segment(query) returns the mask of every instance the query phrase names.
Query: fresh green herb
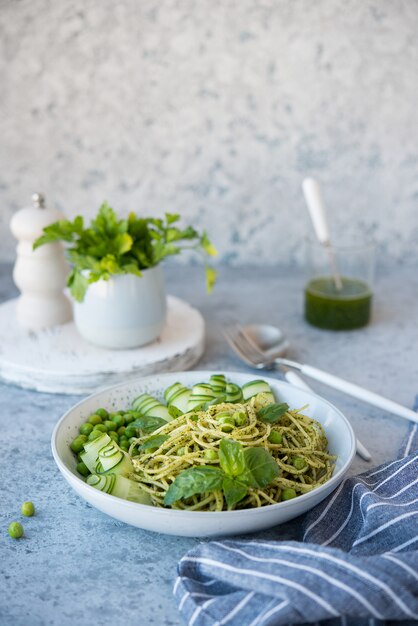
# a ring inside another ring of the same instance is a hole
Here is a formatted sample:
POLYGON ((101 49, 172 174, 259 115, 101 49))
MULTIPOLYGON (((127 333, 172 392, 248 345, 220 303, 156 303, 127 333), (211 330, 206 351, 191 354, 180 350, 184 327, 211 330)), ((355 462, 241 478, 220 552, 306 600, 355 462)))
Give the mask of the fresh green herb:
POLYGON ((158 449, 163 443, 169 439, 169 435, 153 435, 143 442, 140 448, 142 450, 158 449))
POLYGON ((226 476, 223 481, 222 486, 223 491, 229 509, 230 509, 247 495, 248 491, 248 486, 237 479, 226 476))
POLYGON ((263 448, 253 447, 255 448, 245 448, 244 453, 245 463, 247 470, 245 477, 251 486, 257 488, 262 488, 269 484, 279 473, 279 468, 272 455, 263 448))
POLYGON ((186 499, 196 494, 213 491, 221 490, 224 477, 224 473, 220 469, 209 466, 202 466, 198 467, 194 467, 185 470, 178 475, 175 480, 170 486, 164 498, 164 504, 168 506, 181 499, 186 499))
POLYGON ((278 422, 281 417, 289 410, 289 405, 286 403, 274 403, 260 409, 257 413, 257 417, 262 421, 268 423, 274 423, 278 422))
POLYGON ((170 416, 174 419, 184 414, 183 413, 180 409, 179 409, 173 405, 167 407, 169 412, 170 416))
POLYGON ((222 439, 219 448, 219 456, 220 466, 227 476, 236 477, 244 473, 246 469, 246 465, 243 446, 238 442, 227 439, 222 439))
MULTIPOLYGON (((62 241, 68 244, 67 253, 73 268, 68 278, 68 285, 75 300, 82 302, 89 284, 102 280, 108 280, 111 275, 120 274, 133 274, 141 277, 142 270, 156 266, 168 256, 180 254, 184 249, 191 249, 203 253, 205 257, 218 254, 205 232, 201 234, 191 226, 181 230, 177 224, 181 217, 177 214, 166 213, 164 219, 138 216, 132 212, 126 219, 119 219, 115 212, 107 203, 103 203, 94 219, 86 227, 82 216, 77 216, 73 221, 62 220, 44 228, 43 235, 34 242, 34 248, 53 242, 62 241)), ((207 290, 211 291, 216 279, 216 271, 205 262, 207 290)))
MULTIPOLYGON (((137 428, 146 434, 150 433, 156 430, 167 423, 164 419, 156 417, 148 416, 142 416, 140 417, 135 417, 134 421, 130 422, 125 432, 125 434, 132 428, 135 432, 137 428)), ((127 435, 128 437, 133 435, 127 435)))
POLYGON ((34 504, 30 501, 25 501, 22 505, 21 509, 21 513, 25 516, 30 517, 34 515, 35 511, 35 509, 34 504))
POLYGON ((272 456, 263 448, 243 448, 242 444, 233 440, 223 439, 220 444, 219 451, 220 469, 209 466, 192 467, 181 472, 170 486, 163 501, 167 506, 180 499, 186 499, 196 494, 219 490, 223 491, 229 510, 247 495, 249 487, 262 488, 271 482, 279 473, 278 465, 272 456))

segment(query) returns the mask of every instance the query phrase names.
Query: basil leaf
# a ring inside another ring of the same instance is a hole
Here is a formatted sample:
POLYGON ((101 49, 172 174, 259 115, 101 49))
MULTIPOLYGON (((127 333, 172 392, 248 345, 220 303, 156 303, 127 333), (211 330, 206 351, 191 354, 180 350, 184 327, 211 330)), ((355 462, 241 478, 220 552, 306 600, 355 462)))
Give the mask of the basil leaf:
POLYGON ((202 466, 200 467, 192 467, 181 472, 170 486, 165 496, 164 501, 164 505, 170 505, 181 499, 186 499, 196 494, 214 491, 221 490, 224 477, 223 473, 220 469, 208 466, 202 466))
POLYGON ((262 488, 269 484, 279 473, 279 468, 277 463, 269 452, 268 452, 263 448, 255 447, 253 448, 246 448, 244 451, 244 456, 246 467, 245 476, 241 476, 241 479, 248 483, 251 486, 255 488, 262 488))
POLYGON ((164 419, 157 417, 147 416, 143 416, 137 418, 128 425, 129 427, 133 427, 142 431, 145 433, 149 433, 156 430, 167 423, 164 419))
POLYGON ((248 486, 238 480, 227 476, 224 479, 222 483, 222 487, 227 504, 229 509, 230 509, 247 495, 248 490, 248 486))
POLYGON ((257 417, 262 421, 268 423, 274 423, 278 422, 281 417, 289 410, 289 405, 286 403, 274 403, 260 409, 257 413, 257 417))
POLYGON ((235 477, 245 472, 246 468, 246 464, 244 456, 243 446, 238 442, 227 439, 222 439, 219 448, 219 456, 220 466, 225 473, 226 474, 231 477, 235 477))
POLYGON ((171 417, 175 418, 174 419, 182 415, 183 415, 182 411, 176 407, 174 406, 168 406, 168 411, 171 417))
POLYGON ((159 448, 162 444, 170 438, 169 435, 154 435, 150 437, 145 441, 144 441, 140 447, 141 450, 146 450, 159 448))

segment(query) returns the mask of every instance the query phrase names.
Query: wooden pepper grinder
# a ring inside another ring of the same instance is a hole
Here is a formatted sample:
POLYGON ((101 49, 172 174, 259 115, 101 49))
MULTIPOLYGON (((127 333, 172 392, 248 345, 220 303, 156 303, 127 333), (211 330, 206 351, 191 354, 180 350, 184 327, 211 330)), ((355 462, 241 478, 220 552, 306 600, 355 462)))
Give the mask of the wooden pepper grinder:
POLYGON ((17 250, 17 258, 13 273, 14 282, 22 293, 17 301, 17 318, 20 325, 28 330, 36 331, 49 327, 66 323, 72 319, 72 307, 70 301, 63 293, 66 283, 66 278, 69 272, 69 267, 65 259, 63 245, 58 242, 45 245, 33 251, 33 242, 42 234, 43 228, 61 219, 65 219, 63 214, 55 209, 45 208, 45 201, 43 195, 38 193, 32 196, 33 206, 21 209, 13 217, 10 224, 11 231, 18 241, 17 250))

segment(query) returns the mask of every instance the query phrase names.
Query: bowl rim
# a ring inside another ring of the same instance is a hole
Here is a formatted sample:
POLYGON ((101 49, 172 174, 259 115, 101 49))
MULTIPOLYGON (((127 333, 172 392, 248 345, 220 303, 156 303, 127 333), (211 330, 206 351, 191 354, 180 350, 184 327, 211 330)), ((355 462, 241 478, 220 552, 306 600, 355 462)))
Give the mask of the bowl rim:
MULTIPOLYGON (((192 515, 196 518, 212 518, 216 515, 220 515, 224 518, 232 519, 243 515, 251 515, 255 517, 275 511, 279 506, 281 510, 287 510, 299 505, 300 501, 308 502, 317 495, 342 479, 352 462, 356 452, 355 433, 347 417, 335 405, 318 394, 310 390, 298 390, 319 400, 329 406, 333 411, 337 413, 347 429, 350 437, 350 451, 344 465, 327 481, 318 487, 293 499, 259 507, 227 511, 193 511, 160 507, 142 504, 123 499, 98 490, 89 485, 70 470, 62 460, 58 453, 57 446, 57 438, 59 430, 69 414, 89 400, 99 395, 143 381, 150 381, 157 376, 159 378, 188 375, 205 376, 217 373, 223 373, 229 376, 252 376, 246 372, 229 371, 219 368, 219 370, 193 370, 147 375, 136 379, 102 388, 98 391, 83 398, 64 413, 54 427, 51 438, 51 448, 53 457, 58 468, 70 484, 75 480, 80 484, 80 488, 86 489, 88 493, 102 501, 110 504, 114 502, 117 506, 149 513, 150 509, 157 517, 175 516, 179 518, 192 515)), ((277 384, 297 390, 295 386, 287 382, 267 376, 262 379, 277 384)))

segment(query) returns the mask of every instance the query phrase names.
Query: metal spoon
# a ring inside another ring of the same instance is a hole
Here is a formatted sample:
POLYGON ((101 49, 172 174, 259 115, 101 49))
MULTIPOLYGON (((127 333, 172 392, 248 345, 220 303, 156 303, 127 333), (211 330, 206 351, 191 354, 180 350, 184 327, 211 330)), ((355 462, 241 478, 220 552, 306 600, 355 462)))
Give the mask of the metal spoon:
MULTIPOLYGON (((285 356, 289 346, 288 342, 280 329, 270 325, 259 324, 255 325, 249 325, 239 328, 248 341, 264 353, 267 358, 279 358, 285 356)), ((297 373, 281 365, 280 368, 283 373, 286 380, 295 387, 306 390, 312 390, 297 373)), ((371 455, 365 446, 356 438, 356 450, 358 455, 366 461, 371 461, 371 455)))

